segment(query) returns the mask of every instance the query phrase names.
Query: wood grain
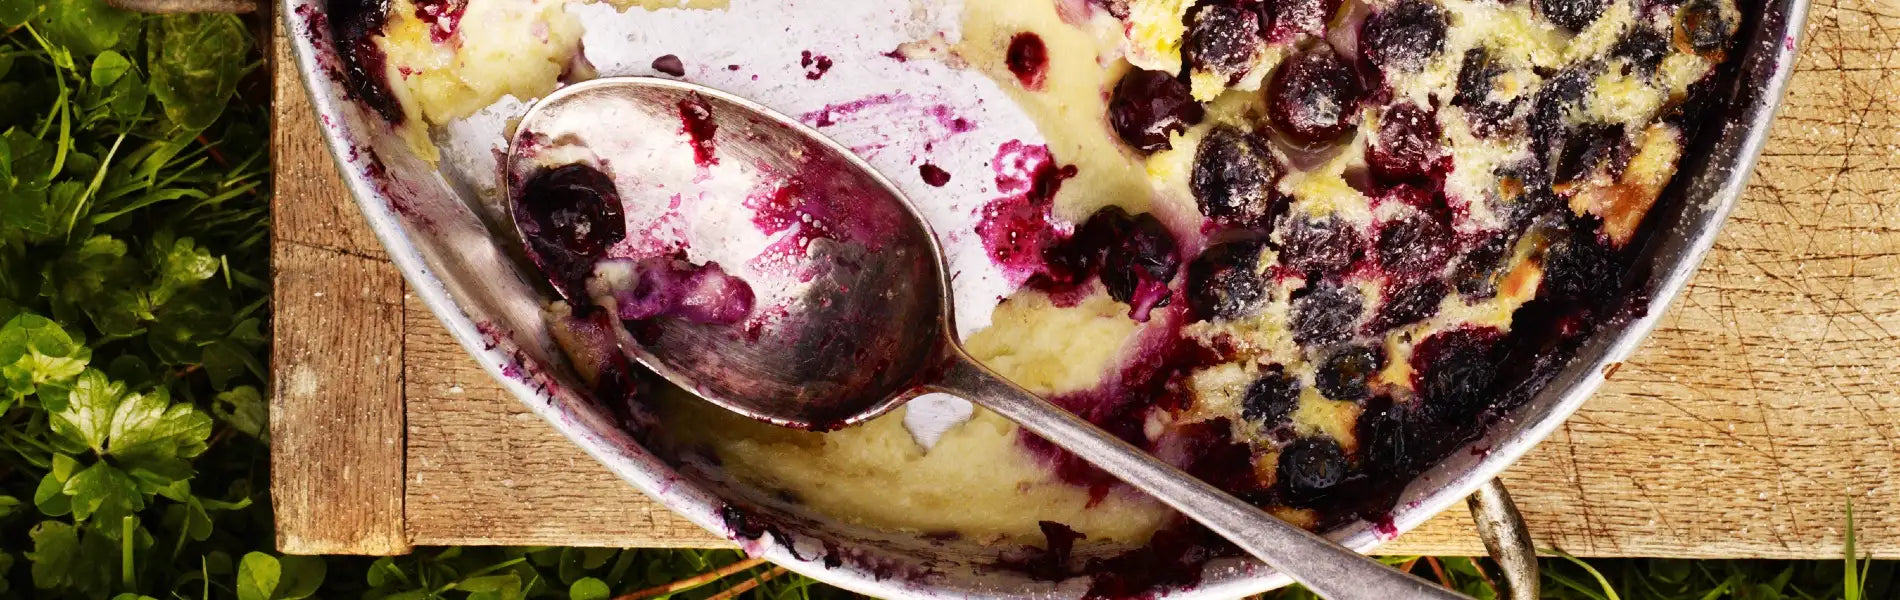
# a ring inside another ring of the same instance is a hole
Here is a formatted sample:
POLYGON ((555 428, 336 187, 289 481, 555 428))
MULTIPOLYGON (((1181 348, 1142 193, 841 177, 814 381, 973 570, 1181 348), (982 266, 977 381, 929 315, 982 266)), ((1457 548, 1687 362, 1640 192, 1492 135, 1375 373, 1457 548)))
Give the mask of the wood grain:
MULTIPOLYGON (((1565 427, 1504 475, 1540 544, 1590 556, 1817 558, 1840 556, 1846 502, 1852 497, 1862 551, 1900 558, 1900 486, 1894 476, 1900 456, 1900 243, 1900 188, 1900 0, 1843 0, 1814 6, 1799 72, 1748 192, 1701 271, 1640 352, 1565 427)), ((408 412, 406 535, 415 544, 515 544, 657 546, 722 544, 612 477, 492 384, 418 303, 404 303, 408 331, 402 348, 408 412)), ((1389 553, 1473 554, 1482 551, 1466 517, 1455 509, 1385 547, 1389 553)), ((317 344, 322 333, 282 313, 278 344, 317 344)), ((323 340, 361 347, 366 340, 323 340)))
POLYGON ((403 527, 404 412, 401 377, 405 285, 344 190, 335 167, 322 145, 315 115, 297 78, 279 27, 273 61, 283 68, 274 68, 272 244, 273 324, 271 419, 272 494, 279 551, 302 554, 401 554, 411 548, 403 527))
POLYGON ((408 531, 416 545, 561 545, 647 547, 701 547, 724 542, 618 480, 497 385, 433 318, 419 299, 406 303, 411 315, 405 364, 409 413, 408 531))

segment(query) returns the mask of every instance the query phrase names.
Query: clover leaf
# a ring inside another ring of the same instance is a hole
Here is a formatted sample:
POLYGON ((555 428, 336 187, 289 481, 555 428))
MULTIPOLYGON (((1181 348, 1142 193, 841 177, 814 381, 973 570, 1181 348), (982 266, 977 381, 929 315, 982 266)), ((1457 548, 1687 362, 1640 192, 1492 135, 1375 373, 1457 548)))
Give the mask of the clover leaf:
POLYGON ((149 31, 147 63, 151 74, 151 89, 169 119, 181 129, 201 131, 215 122, 234 92, 239 79, 245 70, 250 48, 249 36, 241 22, 233 15, 168 15, 159 18, 149 31))
POLYGON ((7 390, 15 397, 33 394, 40 386, 67 382, 80 375, 91 358, 91 350, 54 321, 34 314, 24 313, 15 316, 0 328, 0 380, 4 380, 7 390))

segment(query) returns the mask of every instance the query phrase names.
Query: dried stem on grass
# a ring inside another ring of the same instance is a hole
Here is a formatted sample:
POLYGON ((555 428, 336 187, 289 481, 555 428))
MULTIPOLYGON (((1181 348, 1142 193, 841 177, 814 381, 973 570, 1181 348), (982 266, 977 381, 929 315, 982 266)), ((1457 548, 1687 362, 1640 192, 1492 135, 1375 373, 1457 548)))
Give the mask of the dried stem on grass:
POLYGON ((1429 565, 1442 586, 1448 589, 1452 589, 1452 583, 1441 563, 1436 557, 1426 557, 1425 559, 1429 565))
POLYGON ((716 570, 670 583, 632 592, 616 597, 612 600, 640 600, 684 591, 766 563, 763 558, 748 558, 716 570))
POLYGON ((752 579, 747 580, 717 594, 709 597, 705 600, 730 600, 745 592, 751 590, 764 582, 789 572, 783 567, 776 566, 772 569, 764 572, 752 579))

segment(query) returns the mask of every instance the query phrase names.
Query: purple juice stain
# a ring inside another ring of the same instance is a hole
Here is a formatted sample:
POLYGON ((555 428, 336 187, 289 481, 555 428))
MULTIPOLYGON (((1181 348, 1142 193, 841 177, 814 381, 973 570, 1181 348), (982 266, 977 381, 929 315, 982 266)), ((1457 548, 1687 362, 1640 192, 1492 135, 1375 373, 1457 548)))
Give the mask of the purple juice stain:
POLYGON ((717 129, 710 106, 704 97, 695 92, 678 102, 677 106, 682 123, 683 133, 687 134, 693 147, 695 161, 701 168, 718 164, 714 138, 717 129))
POLYGON ((800 66, 806 68, 805 78, 809 80, 819 80, 831 69, 834 63, 829 57, 822 55, 816 55, 807 50, 801 52, 800 66))
MULTIPOLYGON (((1146 418, 1151 410, 1186 410, 1193 400, 1186 380, 1195 369, 1222 362, 1223 353, 1179 336, 1184 313, 1179 307, 1160 310, 1129 360, 1097 387, 1049 397, 1050 401, 1130 443, 1151 451, 1158 450, 1145 434, 1146 418)), ((1100 502, 1119 481, 1086 461, 1024 430, 1022 441, 1032 453, 1043 458, 1058 478, 1089 489, 1092 502, 1100 502)), ((1195 470, 1192 463, 1178 465, 1195 470)), ((1202 466, 1212 470, 1213 463, 1202 466)))
POLYGON ((431 40, 436 43, 443 43, 454 37, 467 6, 467 0, 416 0, 415 18, 429 24, 431 40))
POLYGON ((939 124, 952 134, 966 133, 975 129, 975 125, 967 119, 954 113, 948 105, 938 104, 927 107, 926 112, 936 119, 939 124))
POLYGON ((619 196, 611 176, 587 165, 573 164, 537 172, 527 180, 518 194, 514 209, 517 222, 534 259, 571 298, 585 297, 584 286, 593 269, 593 263, 604 255, 610 247, 626 238, 626 228, 619 196))
POLYGON ((848 102, 827 105, 816 111, 805 113, 799 117, 801 121, 811 124, 815 127, 826 127, 836 124, 837 118, 851 115, 872 107, 887 105, 901 101, 908 100, 908 97, 900 94, 878 94, 848 102))
MULTIPOLYGON (((820 275, 803 259, 814 242, 821 239, 860 245, 871 252, 880 249, 884 241, 897 236, 901 219, 893 218, 881 197, 853 186, 855 179, 846 172, 856 168, 844 162, 820 159, 803 163, 797 172, 757 189, 744 199, 744 206, 754 211, 751 222, 764 234, 777 236, 753 262, 754 268, 777 271, 808 281, 820 275)), ((814 148, 809 156, 830 156, 814 148)))
POLYGON ((997 190, 1005 195, 989 202, 979 210, 975 230, 992 260, 1009 278, 1019 283, 1045 270, 1044 250, 1063 240, 1064 233, 1051 214, 1054 197, 1064 180, 1075 176, 1078 170, 1072 165, 1058 165, 1046 145, 1030 145, 1012 139, 1001 146, 992 162, 997 190))
POLYGON ((930 163, 925 163, 919 166, 919 172, 920 176, 925 183, 934 187, 941 187, 945 185, 950 181, 951 177, 950 173, 939 167, 930 163))
POLYGON ((387 20, 389 9, 388 0, 336 0, 328 6, 329 29, 345 68, 345 83, 352 99, 362 103, 393 125, 401 125, 405 119, 401 106, 389 89, 387 78, 386 55, 373 39, 380 35, 387 20))
POLYGON ((1008 46, 1005 59, 1008 68, 1016 77, 1024 88, 1034 91, 1043 89, 1046 78, 1048 61, 1047 49, 1041 37, 1031 32, 1021 32, 1012 37, 1008 46))
POLYGON ((654 70, 674 77, 681 77, 685 75, 685 68, 682 60, 677 56, 673 54, 666 54, 656 58, 652 61, 651 66, 654 70))
POLYGON ((1189 587, 1200 583, 1202 568, 1213 558, 1238 554, 1231 546, 1198 525, 1183 519, 1178 519, 1156 532, 1147 545, 1113 555, 1090 558, 1078 568, 1073 558, 1075 542, 1086 537, 1065 524, 1051 521, 1038 522, 1045 541, 1042 548, 1030 546, 1004 555, 997 565, 1043 581, 1059 581, 1078 576, 1087 576, 1090 585, 1081 597, 1092 600, 1146 598, 1164 589, 1189 587))
POLYGON ((1088 537, 1063 523, 1045 520, 1037 522, 1045 541, 1043 547, 1025 546, 1012 555, 1005 555, 1000 562, 1001 566, 1021 572, 1034 579, 1045 581, 1059 581, 1073 575, 1073 569, 1070 565, 1075 542, 1088 537))
POLYGON ((755 294, 746 282, 729 274, 717 263, 694 264, 679 256, 661 256, 638 259, 610 259, 599 262, 594 267, 596 291, 611 294, 615 300, 617 316, 624 321, 644 321, 661 318, 673 318, 701 324, 728 325, 741 322, 752 313, 755 303, 755 294))
POLYGON ((640 408, 643 402, 650 401, 654 375, 633 365, 618 345, 616 331, 620 326, 614 315, 600 306, 576 306, 574 314, 561 318, 562 326, 572 334, 582 347, 569 353, 570 360, 591 365, 595 374, 590 384, 593 399, 604 405, 625 429, 640 439, 655 423, 654 417, 640 408))

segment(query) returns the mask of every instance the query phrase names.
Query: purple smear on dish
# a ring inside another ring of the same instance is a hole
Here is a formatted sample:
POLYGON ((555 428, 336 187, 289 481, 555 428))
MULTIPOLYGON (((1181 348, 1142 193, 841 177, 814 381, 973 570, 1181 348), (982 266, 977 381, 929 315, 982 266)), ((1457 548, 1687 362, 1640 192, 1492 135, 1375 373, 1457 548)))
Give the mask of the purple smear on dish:
POLYGON ((698 265, 677 257, 651 257, 642 259, 609 259, 596 264, 594 284, 596 293, 611 294, 614 299, 618 317, 632 322, 660 318, 677 318, 696 323, 724 325, 740 322, 752 312, 755 300, 751 287, 744 281, 728 274, 716 263, 698 265))
POLYGON ((718 164, 714 139, 717 127, 712 116, 711 108, 704 97, 695 92, 678 102, 678 108, 682 124, 682 131, 689 136, 694 152, 695 163, 702 167, 706 167, 718 164))
POLYGON ((1057 222, 1051 214, 1054 197, 1063 181, 1076 175, 1077 169, 1072 165, 1058 165, 1046 145, 1030 145, 1012 139, 1001 146, 992 162, 997 190, 1004 195, 989 202, 980 209, 975 230, 992 260, 1013 282, 1020 283, 1045 269, 1044 250, 1066 237, 1069 226, 1057 222))

